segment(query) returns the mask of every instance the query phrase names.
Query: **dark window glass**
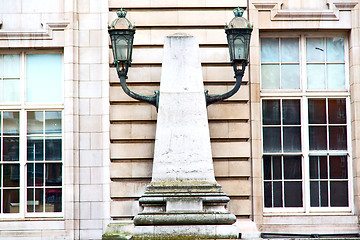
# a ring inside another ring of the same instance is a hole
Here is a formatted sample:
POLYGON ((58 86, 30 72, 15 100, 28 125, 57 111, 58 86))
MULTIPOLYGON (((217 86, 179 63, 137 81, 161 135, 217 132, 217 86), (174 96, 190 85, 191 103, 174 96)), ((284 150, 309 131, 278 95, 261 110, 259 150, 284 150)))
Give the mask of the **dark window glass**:
POLYGON ((62 146, 62 141, 61 139, 57 139, 47 138, 45 141, 45 159, 48 160, 61 160, 62 146))
POLYGON ((19 187, 20 185, 20 165, 18 164, 4 164, 3 167, 3 187, 19 187))
POLYGON ((263 124, 266 125, 279 125, 280 123, 280 100, 264 100, 263 103, 263 124))
POLYGON ((318 157, 311 156, 310 159, 310 166, 309 164, 310 170, 310 179, 318 179, 319 177, 319 172, 318 161, 318 157))
POLYGON ((347 148, 347 133, 346 126, 330 126, 329 129, 329 146, 330 150, 346 150, 347 148))
POLYGON ((46 164, 46 178, 45 182, 46 186, 61 186, 62 184, 62 164, 58 163, 56 164, 46 164))
POLYGON ((281 157, 279 156, 275 156, 271 157, 273 158, 273 179, 276 180, 282 179, 282 166, 281 157))
POLYGON ((331 181, 330 184, 330 203, 331 207, 347 207, 348 205, 348 182, 346 181, 331 181))
POLYGON ((301 128, 299 127, 284 127, 283 130, 283 148, 284 152, 297 152, 301 151, 301 128))
POLYGON ((264 176, 264 180, 271 180, 271 156, 264 156, 263 159, 263 166, 264 176))
POLYGON ((299 125, 300 123, 300 100, 283 100, 282 102, 283 114, 282 119, 283 117, 283 124, 286 125, 299 125))
POLYGON ((284 179, 301 179, 302 177, 301 157, 302 156, 284 156, 284 179))
POLYGON ((280 207, 284 206, 282 204, 283 199, 282 201, 282 182, 273 182, 273 186, 274 200, 274 207, 280 207))
POLYGON ((319 207, 319 182, 315 181, 311 181, 310 184, 310 203, 311 207, 319 207))
POLYGON ((19 161, 19 137, 4 137, 3 140, 3 161, 19 161))
POLYGON ((302 182, 289 182, 285 181, 284 184, 285 203, 285 207, 302 207, 302 182))
POLYGON ((272 207, 272 183, 270 182, 265 182, 264 185, 264 203, 265 207, 272 207))
POLYGON ((40 160, 44 160, 44 154, 43 139, 41 138, 28 138, 27 143, 27 160, 29 161, 40 160))
POLYGON ((331 156, 329 157, 330 167, 330 178, 333 179, 347 179, 348 177, 347 172, 347 157, 345 156, 331 156))
POLYGON ((321 207, 327 207, 329 205, 328 200, 328 181, 321 181, 320 184, 321 203, 321 207))
POLYGON ((19 213, 19 190, 17 189, 4 189, 3 192, 3 197, 4 195, 3 202, 3 212, 6 213, 19 213))
POLYGON ((327 157, 325 156, 321 156, 320 158, 319 156, 320 166, 320 179, 328 179, 328 170, 327 157))
POLYGON ((332 124, 346 124, 346 100, 344 99, 330 99, 328 100, 329 116, 329 123, 332 124))
POLYGON ((264 152, 280 152, 281 150, 281 128, 279 127, 265 127, 267 128, 263 128, 263 148, 264 152))
POLYGON ((309 117, 309 123, 312 124, 325 124, 326 122, 326 100, 324 99, 309 99, 309 111, 308 109, 309 117))
POLYGON ((327 150, 327 128, 325 127, 309 127, 309 140, 310 150, 327 150))
POLYGON ((62 189, 58 188, 54 188, 52 189, 50 188, 45 190, 46 208, 46 212, 61 212, 62 210, 62 189))

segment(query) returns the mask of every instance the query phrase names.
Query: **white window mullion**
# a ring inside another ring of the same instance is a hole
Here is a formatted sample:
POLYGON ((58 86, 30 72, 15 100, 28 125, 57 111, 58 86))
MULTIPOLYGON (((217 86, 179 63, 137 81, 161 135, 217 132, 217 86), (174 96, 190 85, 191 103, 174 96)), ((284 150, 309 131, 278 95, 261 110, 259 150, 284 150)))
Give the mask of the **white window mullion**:
POLYGON ((27 179, 26 172, 26 121, 26 111, 21 109, 20 114, 20 135, 19 133, 20 141, 19 149, 20 169, 20 213, 22 217, 25 217, 25 213, 27 204, 26 199, 26 177, 27 179))
POLYGON ((310 179, 309 148, 309 137, 308 116, 308 101, 307 97, 304 96, 302 99, 301 106, 301 114, 302 136, 302 150, 304 169, 303 168, 304 186, 304 205, 306 213, 309 213, 310 203, 310 179))

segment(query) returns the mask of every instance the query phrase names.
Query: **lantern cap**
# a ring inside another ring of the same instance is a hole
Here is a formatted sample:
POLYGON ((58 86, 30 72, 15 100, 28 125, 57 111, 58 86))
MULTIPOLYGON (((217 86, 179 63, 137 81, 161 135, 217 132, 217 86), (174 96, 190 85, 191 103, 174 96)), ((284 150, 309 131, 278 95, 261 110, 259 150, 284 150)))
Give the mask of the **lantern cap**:
POLYGON ((242 28, 242 29, 246 28, 251 29, 253 28, 249 21, 243 17, 242 16, 245 10, 242 8, 238 7, 234 9, 233 12, 235 16, 226 27, 226 29, 238 28, 242 28))
POLYGON ((127 11, 124 9, 122 8, 116 12, 118 17, 113 21, 109 27, 109 30, 116 29, 124 29, 122 30, 131 29, 135 29, 135 25, 134 27, 131 22, 126 18, 127 11))

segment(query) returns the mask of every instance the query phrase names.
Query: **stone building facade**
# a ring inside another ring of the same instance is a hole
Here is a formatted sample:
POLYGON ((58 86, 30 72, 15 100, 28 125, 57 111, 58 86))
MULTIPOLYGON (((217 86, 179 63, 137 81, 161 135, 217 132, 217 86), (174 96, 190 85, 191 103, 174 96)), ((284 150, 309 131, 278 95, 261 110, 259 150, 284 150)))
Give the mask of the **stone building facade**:
POLYGON ((250 53, 250 59, 240 91, 228 100, 207 107, 216 180, 231 199, 228 208, 237 218, 238 231, 244 238, 257 238, 263 233, 306 234, 358 234, 360 139, 360 4, 358 0, 301 0, 297 1, 283 0, 203 0, 199 1, 119 0, 98 1, 94 0, 11 0, 0 0, 0 100, 1 176, 0 239, 100 239, 111 223, 129 222, 139 211, 138 201, 151 177, 157 113, 155 107, 132 100, 122 91, 113 63, 107 27, 116 17, 116 10, 122 7, 128 10, 127 17, 136 27, 132 66, 128 75, 128 87, 141 94, 151 94, 159 88, 164 37, 179 32, 195 35, 199 41, 205 90, 213 94, 228 91, 234 85, 233 71, 230 65, 224 25, 233 18, 232 9, 238 6, 246 9, 245 16, 253 25, 250 53))

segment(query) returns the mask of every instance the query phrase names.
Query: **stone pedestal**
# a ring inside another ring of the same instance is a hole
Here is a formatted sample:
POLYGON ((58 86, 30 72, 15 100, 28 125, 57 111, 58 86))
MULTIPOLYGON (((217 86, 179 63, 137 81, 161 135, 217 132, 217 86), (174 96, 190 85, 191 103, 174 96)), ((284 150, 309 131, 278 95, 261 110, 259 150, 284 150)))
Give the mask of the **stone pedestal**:
POLYGON ((237 237, 236 228, 232 225, 236 220, 235 216, 225 209, 229 199, 215 180, 213 166, 207 115, 198 42, 195 37, 183 34, 171 35, 165 39, 157 123, 152 179, 144 194, 139 200, 142 211, 134 219, 134 239, 224 239, 237 237))

